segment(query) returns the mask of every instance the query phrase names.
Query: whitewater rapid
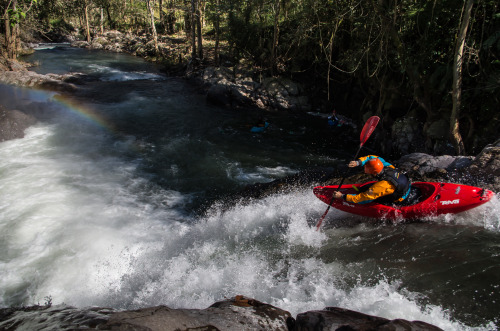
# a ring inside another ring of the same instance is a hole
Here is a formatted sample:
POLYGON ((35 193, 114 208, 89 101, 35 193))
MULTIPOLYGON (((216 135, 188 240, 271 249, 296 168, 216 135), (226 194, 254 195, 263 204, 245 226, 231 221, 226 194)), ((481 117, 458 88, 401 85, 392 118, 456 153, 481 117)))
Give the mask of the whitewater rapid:
MULTIPOLYGON (((451 319, 447 310, 432 304, 421 305, 421 294, 405 290, 397 280, 381 279, 366 283, 360 279, 349 285, 344 279, 356 279, 357 266, 334 261, 326 263, 318 257, 319 251, 333 239, 341 243, 353 232, 362 232, 364 225, 358 224, 344 228, 327 227, 318 233, 313 225, 326 206, 308 190, 301 189, 294 192, 274 195, 260 200, 242 202, 227 209, 216 204, 203 215, 195 217, 182 209, 190 195, 163 189, 150 182, 137 171, 140 160, 125 157, 133 141, 109 144, 107 133, 97 131, 87 134, 53 124, 39 124, 27 130, 26 138, 0 143, 0 227, 2 252, 0 268, 0 305, 5 306, 42 303, 49 297, 53 304, 62 303, 78 306, 108 306, 120 308, 133 308, 163 304, 173 307, 205 308, 220 299, 240 294, 256 298, 289 311, 293 314, 329 306, 338 306, 384 317, 426 321, 447 330, 469 329, 464 325, 451 319)), ((498 233, 498 200, 474 212, 474 224, 498 233)), ((344 213, 332 209, 327 222, 346 217, 344 213)), ((471 218, 465 215, 446 222, 465 223, 471 218)))

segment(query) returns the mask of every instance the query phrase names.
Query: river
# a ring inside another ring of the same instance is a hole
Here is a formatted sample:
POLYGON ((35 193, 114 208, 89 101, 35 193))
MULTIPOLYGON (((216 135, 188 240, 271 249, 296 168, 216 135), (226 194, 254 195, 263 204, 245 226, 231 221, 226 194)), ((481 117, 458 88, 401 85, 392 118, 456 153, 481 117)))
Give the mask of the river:
POLYGON ((155 66, 133 56, 50 45, 39 49, 26 60, 40 64, 32 70, 42 73, 82 72, 86 74, 85 82, 72 97, 52 92, 0 86, 1 103, 18 109, 35 108, 53 114, 26 131, 25 138, 0 143, 0 307, 63 302, 77 307, 98 306, 129 309, 163 304, 175 308, 205 308, 218 300, 242 294, 287 310, 293 314, 334 305, 392 319, 422 320, 448 330, 495 330, 499 324, 500 282, 500 205, 497 199, 466 213, 423 220, 415 223, 395 225, 372 221, 331 209, 320 232, 313 227, 327 207, 312 194, 312 188, 300 188, 259 199, 238 201, 224 199, 251 184, 268 182, 313 167, 348 161, 360 142, 310 127, 304 115, 265 113, 270 126, 264 133, 250 133, 250 127, 262 115, 255 112, 215 107, 206 103, 204 95, 181 79, 163 75, 155 66))

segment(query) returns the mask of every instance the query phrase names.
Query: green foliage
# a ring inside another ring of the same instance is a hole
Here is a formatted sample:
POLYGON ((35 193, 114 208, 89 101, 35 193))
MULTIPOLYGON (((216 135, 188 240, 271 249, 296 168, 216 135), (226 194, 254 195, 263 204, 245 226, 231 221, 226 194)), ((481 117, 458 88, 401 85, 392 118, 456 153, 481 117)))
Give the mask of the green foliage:
POLYGON ((50 29, 62 30, 63 31, 70 32, 75 30, 73 26, 62 18, 58 18, 56 19, 52 19, 49 21, 50 29))
POLYGON ((10 8, 9 10, 8 8, 8 12, 10 24, 12 27, 21 22, 21 20, 25 19, 26 15, 27 14, 23 11, 19 9, 14 9, 10 8))

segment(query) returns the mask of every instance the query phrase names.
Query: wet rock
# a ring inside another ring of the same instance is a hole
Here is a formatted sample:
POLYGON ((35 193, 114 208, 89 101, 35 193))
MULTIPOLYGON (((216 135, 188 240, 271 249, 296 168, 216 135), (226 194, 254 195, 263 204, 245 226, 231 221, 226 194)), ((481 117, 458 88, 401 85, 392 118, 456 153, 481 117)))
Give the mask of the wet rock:
POLYGON ((216 303, 206 309, 173 309, 163 306, 142 309, 134 311, 120 312, 111 316, 107 324, 112 330, 196 330, 284 330, 288 330, 287 322, 292 318, 290 313, 259 301, 241 296, 236 296, 235 298, 216 303))
POLYGON ((475 179, 478 184, 495 192, 500 193, 500 139, 494 143, 485 147, 474 159, 466 174, 475 179))
POLYGON ((482 172, 496 176, 500 176, 500 139, 493 144, 488 145, 482 150, 480 154, 475 157, 471 166, 471 170, 475 172, 482 172))
POLYGON ((443 330, 428 323, 418 321, 409 321, 402 319, 397 319, 391 320, 384 318, 369 315, 345 309, 333 307, 328 307, 324 310, 318 311, 311 311, 297 315, 294 331, 339 330, 363 331, 367 330, 374 331, 406 330, 433 331, 443 330))
POLYGON ((59 75, 53 74, 49 74, 45 75, 36 73, 31 71, 6 71, 4 72, 0 72, 0 83, 18 86, 31 87, 35 87, 48 90, 66 92, 72 92, 76 90, 76 86, 73 84, 65 81, 75 78, 74 74, 59 75))
POLYGON ((91 329, 124 331, 129 330, 167 331, 208 330, 230 331, 235 330, 274 330, 278 331, 329 330, 402 330, 436 331, 441 329, 424 322, 399 319, 391 320, 345 309, 328 307, 320 311, 310 311, 298 314, 296 319, 287 311, 245 296, 239 295, 232 298, 217 302, 205 309, 173 309, 166 306, 149 307, 135 310, 117 311, 113 309, 96 307, 88 308, 76 308, 66 305, 48 306, 36 306, 17 308, 8 308, 0 309, 0 330, 78 330, 91 329))
POLYGON ((461 169, 470 166, 474 157, 470 156, 453 156, 447 155, 437 156, 433 156, 423 153, 412 153, 404 156, 397 162, 398 168, 407 172, 417 172, 421 177, 425 174, 436 172, 445 173, 452 170, 461 169))
POLYGON ((13 139, 20 138, 24 138, 24 130, 30 126, 36 123, 36 119, 32 116, 30 116, 18 110, 5 110, 0 104, 0 142, 13 139))

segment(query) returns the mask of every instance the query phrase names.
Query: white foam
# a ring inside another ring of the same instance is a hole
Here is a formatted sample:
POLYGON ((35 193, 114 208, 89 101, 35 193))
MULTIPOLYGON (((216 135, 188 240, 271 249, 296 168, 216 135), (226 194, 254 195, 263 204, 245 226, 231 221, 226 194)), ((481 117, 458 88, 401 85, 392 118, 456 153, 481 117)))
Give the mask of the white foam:
POLYGON ((94 64, 90 64, 89 68, 96 72, 106 74, 102 79, 104 81, 121 81, 144 80, 156 80, 165 79, 161 75, 149 72, 143 71, 124 71, 114 68, 102 65, 94 64))
POLYGON ((474 226, 481 227, 493 232, 500 232, 500 202, 496 194, 491 200, 484 204, 473 209, 457 214, 448 214, 437 217, 429 217, 426 221, 433 222, 441 222, 453 225, 454 224, 469 226, 474 226))
POLYGON ((42 44, 38 44, 32 49, 37 50, 49 50, 61 47, 67 47, 71 44, 67 43, 40 43, 42 44))
POLYGON ((0 285, 3 305, 9 305, 9 293, 23 291, 32 297, 24 299, 29 303, 33 303, 50 294, 62 302, 78 302, 78 294, 86 297, 108 295, 110 285, 118 282, 130 265, 130 261, 149 245, 149 239, 159 241, 168 221, 173 222, 168 226, 174 226, 183 218, 174 207, 182 203, 182 197, 176 192, 160 191, 161 198, 171 209, 160 209, 148 202, 138 202, 137 188, 145 187, 144 179, 137 178, 134 173, 136 169, 133 163, 125 163, 118 158, 108 157, 89 159, 89 155, 98 152, 99 144, 89 144, 74 153, 68 151, 62 152, 51 145, 57 139, 54 134, 55 126, 36 126, 28 130, 24 139, 10 141, 0 144, 0 172, 2 176, 0 183, 0 223, 3 244, 7 247, 0 272, 0 285), (95 273, 95 266, 113 262, 113 267, 100 274, 95 273), (78 154, 86 149, 87 154, 78 154))
POLYGON ((273 180, 297 173, 297 170, 282 166, 272 167, 267 167, 259 166, 247 168, 243 167, 240 163, 234 162, 229 164, 226 168, 226 173, 228 178, 239 182, 254 183, 262 183, 269 182, 273 180))

